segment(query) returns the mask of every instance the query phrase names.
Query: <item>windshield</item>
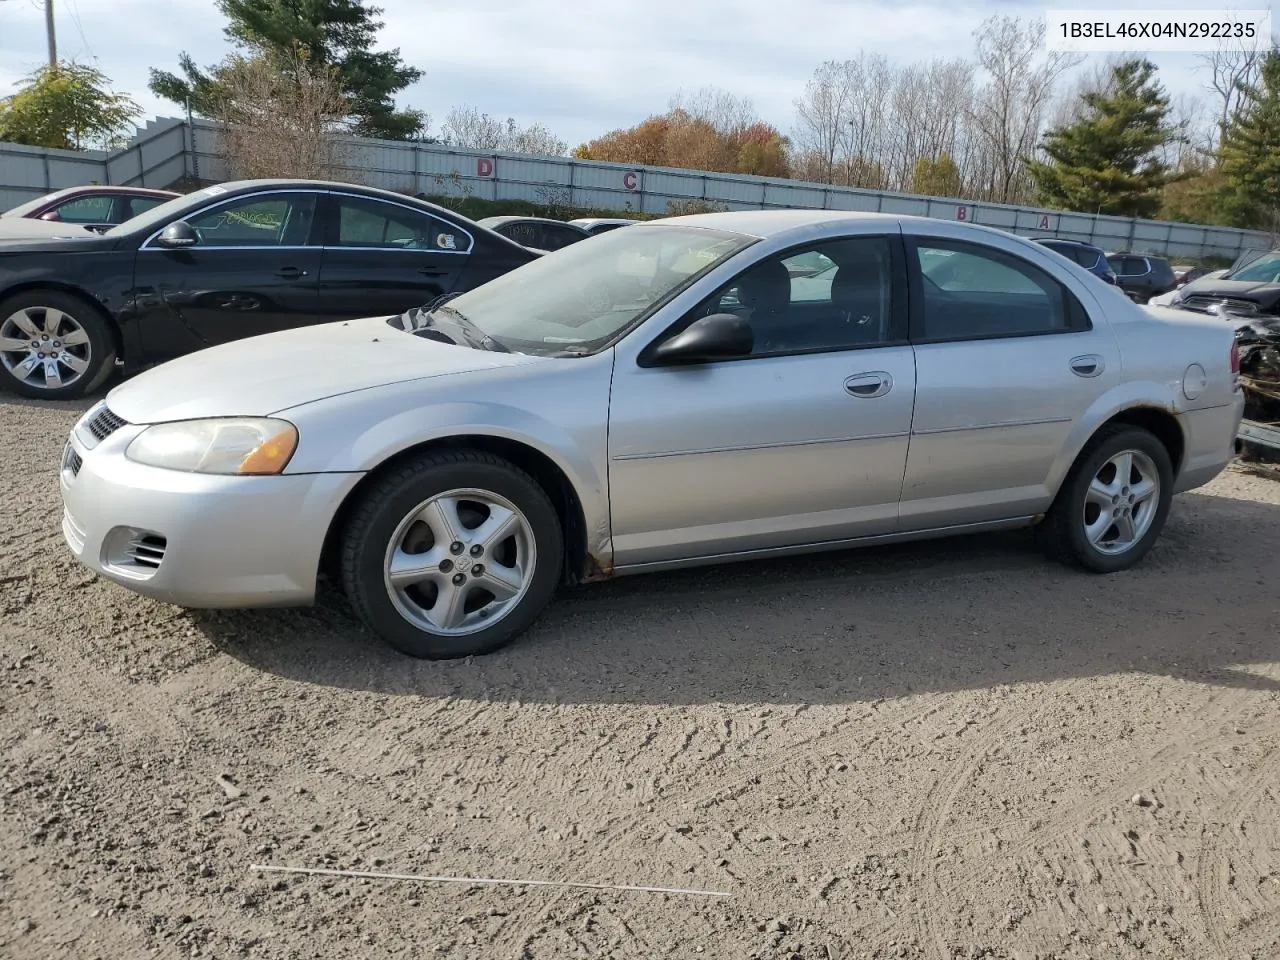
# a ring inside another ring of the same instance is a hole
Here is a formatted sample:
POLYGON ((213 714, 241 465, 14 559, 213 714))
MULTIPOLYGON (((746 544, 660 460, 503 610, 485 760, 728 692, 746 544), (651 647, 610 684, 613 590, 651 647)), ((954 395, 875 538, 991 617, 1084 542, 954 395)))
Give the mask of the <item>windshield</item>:
POLYGON ((225 188, 215 186, 177 197, 164 202, 107 230, 103 235, 114 236, 133 233, 140 230, 160 228, 172 220, 180 217, 185 211, 214 199, 226 193, 225 188))
POLYGON ((1272 254, 1252 262, 1233 273, 1228 274, 1225 278, 1235 281, 1244 281, 1260 283, 1280 283, 1280 255, 1272 254))
POLYGON ((441 313, 441 321, 464 321, 481 337, 487 336, 512 351, 537 354, 567 355, 588 354, 604 347, 703 273, 756 241, 754 237, 703 228, 658 224, 601 234, 568 246, 448 300, 447 304, 424 316, 406 315, 410 329, 424 327, 424 320, 441 313))

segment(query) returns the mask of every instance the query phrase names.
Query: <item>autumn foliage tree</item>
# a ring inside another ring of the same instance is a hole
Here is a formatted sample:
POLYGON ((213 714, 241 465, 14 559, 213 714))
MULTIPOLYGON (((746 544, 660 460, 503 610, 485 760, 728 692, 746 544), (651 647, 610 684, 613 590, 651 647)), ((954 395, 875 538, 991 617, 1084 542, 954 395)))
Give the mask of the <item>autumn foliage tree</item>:
POLYGON ((651 165, 719 172, 785 177, 790 175, 787 157, 789 144, 776 128, 754 116, 750 103, 713 90, 704 90, 695 95, 689 103, 676 98, 666 113, 651 116, 635 126, 612 131, 575 149, 574 156, 583 159, 641 165, 651 165))

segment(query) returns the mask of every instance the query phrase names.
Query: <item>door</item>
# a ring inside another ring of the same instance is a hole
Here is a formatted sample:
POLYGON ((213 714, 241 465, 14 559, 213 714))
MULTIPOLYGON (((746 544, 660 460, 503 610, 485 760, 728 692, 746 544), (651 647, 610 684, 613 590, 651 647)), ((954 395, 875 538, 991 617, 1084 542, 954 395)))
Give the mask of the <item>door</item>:
POLYGON ((169 250, 155 245, 153 236, 140 247, 135 263, 135 301, 144 344, 151 359, 162 359, 206 346, 313 323, 317 318, 319 246, 312 242, 317 193, 312 191, 280 191, 245 195, 210 205, 183 218, 195 229, 198 239, 194 246, 169 250))
POLYGON ((658 338, 665 339, 699 316, 728 311, 742 314, 752 326, 756 346, 749 357, 680 367, 646 366, 629 362, 615 370, 610 410, 609 475, 614 562, 620 566, 758 550, 887 533, 894 530, 911 420, 915 381, 914 355, 906 339, 906 278, 899 237, 863 236, 808 244, 761 260, 727 284, 658 338), (816 252, 833 264, 821 274, 804 276, 816 252))
POLYGON ((421 306, 454 288, 469 257, 473 237, 459 226, 406 205, 354 194, 332 193, 326 200, 325 247, 320 267, 320 307, 326 320, 398 314, 411 308, 421 306))
POLYGON ((1003 250, 950 240, 922 238, 908 243, 912 288, 912 340, 915 345, 917 380, 915 409, 900 512, 903 529, 924 529, 1033 515, 1047 509, 1052 498, 1047 476, 1074 426, 1097 399, 1119 381, 1120 353, 1108 328, 1093 329, 1085 309, 1069 290, 1036 265, 1003 250))
POLYGON ((1151 267, 1145 257, 1127 255, 1116 258, 1115 270, 1119 284, 1132 298, 1144 304, 1151 294, 1151 267))

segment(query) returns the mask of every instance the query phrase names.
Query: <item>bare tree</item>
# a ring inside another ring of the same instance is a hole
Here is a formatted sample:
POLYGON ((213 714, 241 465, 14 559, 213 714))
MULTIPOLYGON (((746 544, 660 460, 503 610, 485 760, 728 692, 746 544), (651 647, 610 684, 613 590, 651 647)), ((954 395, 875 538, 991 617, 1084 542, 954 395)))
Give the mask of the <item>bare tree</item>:
POLYGON ((506 126, 503 122, 484 113, 473 107, 465 106, 452 108, 447 115, 441 129, 442 137, 446 143, 463 148, 496 151, 502 149, 506 132, 506 126))
POLYGON ((860 84, 851 74, 856 61, 827 61, 820 65, 807 85, 803 96, 795 101, 797 120, 793 136, 798 155, 795 162, 811 176, 822 182, 834 183, 837 157, 843 145, 848 149, 849 127, 852 123, 851 108, 853 97, 860 84))
POLYGON ((689 95, 679 90, 669 101, 669 112, 684 111, 692 120, 708 122, 715 131, 723 136, 731 136, 742 131, 757 121, 758 117, 751 100, 714 87, 703 87, 689 95))
POLYGON ((1223 40, 1216 50, 1198 55, 1200 62, 1197 69, 1206 70, 1208 74, 1206 89, 1214 95, 1217 106, 1216 117, 1216 128, 1213 132, 1213 144, 1217 143, 1223 129, 1239 103, 1241 85, 1247 86, 1257 82, 1262 57, 1266 52, 1264 48, 1247 46, 1240 40, 1223 40))
POLYGON ((215 117, 221 124, 220 148, 229 178, 283 178, 329 179, 344 169, 347 150, 344 140, 349 104, 342 91, 342 79, 335 68, 310 62, 303 47, 288 52, 264 49, 249 56, 232 55, 216 69, 215 117))
POLYGON ((548 156, 561 156, 567 153, 568 145, 540 123, 522 128, 511 118, 500 120, 469 106, 451 108, 442 127, 442 137, 447 144, 468 149, 509 152, 548 156))
POLYGON ((1020 18, 996 15, 985 20, 975 32, 978 61, 986 76, 986 83, 974 99, 967 117, 983 149, 979 195, 997 202, 1015 202, 1024 198, 1027 186, 1022 160, 1032 154, 1044 128, 1055 85, 1064 71, 1083 62, 1081 57, 1058 51, 1045 52, 1043 21, 1024 23, 1020 18))

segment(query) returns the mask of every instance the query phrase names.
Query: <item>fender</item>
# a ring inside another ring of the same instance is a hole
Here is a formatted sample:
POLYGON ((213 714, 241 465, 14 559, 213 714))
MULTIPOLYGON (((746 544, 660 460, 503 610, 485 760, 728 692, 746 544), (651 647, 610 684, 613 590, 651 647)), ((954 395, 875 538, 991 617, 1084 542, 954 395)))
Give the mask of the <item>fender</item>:
MULTIPOLYGON (((541 415, 503 403, 476 400, 434 402, 415 397, 410 402, 394 389, 371 402, 383 409, 372 425, 341 443, 330 443, 336 423, 345 418, 330 406, 336 401, 350 402, 350 396, 301 405, 281 414, 299 427, 300 445, 285 473, 369 473, 400 453, 438 441, 464 436, 484 436, 519 443, 546 457, 564 474, 582 505, 588 549, 594 555, 609 555, 608 485, 605 465, 596 463, 588 450, 605 450, 606 424, 583 418, 573 427, 560 426, 541 415), (309 443, 308 436, 320 438, 309 443)), ((370 411, 366 406, 359 419, 366 419, 370 411)))
POLYGON ((1152 381, 1135 381, 1119 384, 1098 398, 1072 428, 1052 466, 1046 483, 1054 497, 1070 469, 1087 443, 1104 424, 1125 411, 1142 408, 1162 411, 1175 418, 1181 430, 1175 388, 1169 384, 1152 381))

